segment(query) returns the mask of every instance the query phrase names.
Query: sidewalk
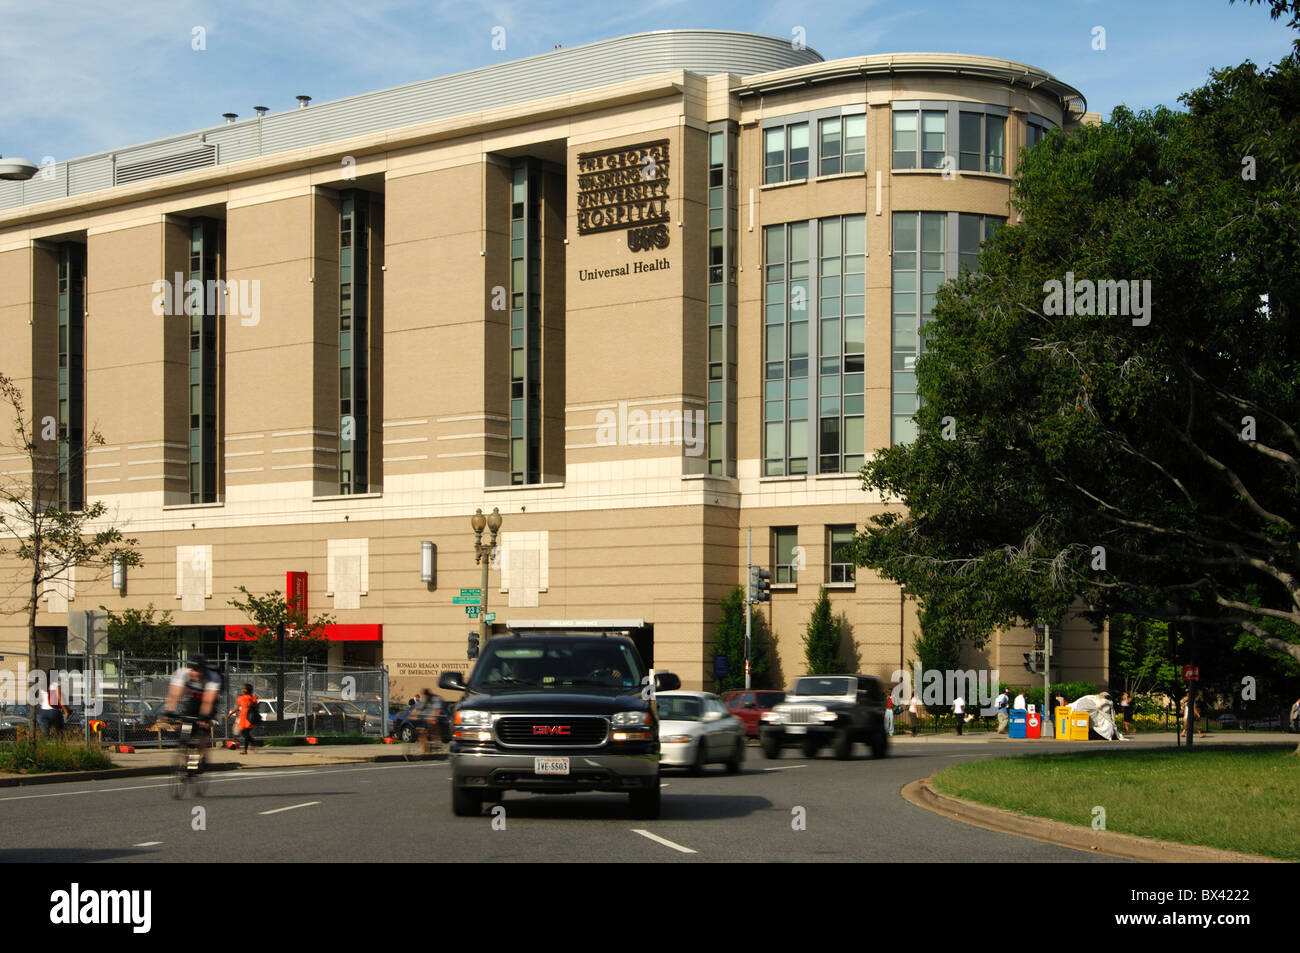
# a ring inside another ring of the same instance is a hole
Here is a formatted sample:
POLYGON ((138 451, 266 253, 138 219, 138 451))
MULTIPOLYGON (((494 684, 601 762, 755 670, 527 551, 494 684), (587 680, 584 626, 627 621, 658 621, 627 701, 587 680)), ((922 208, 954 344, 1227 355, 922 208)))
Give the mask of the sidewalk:
MULTIPOLYGON (((432 742, 429 755, 419 755, 418 745, 407 746, 399 742, 394 744, 326 745, 258 748, 248 755, 242 755, 236 750, 213 748, 208 755, 209 769, 219 771, 248 769, 287 768, 352 763, 397 761, 442 760, 447 756, 447 745, 432 742)), ((106 780, 118 778, 168 774, 174 761, 174 748, 138 748, 131 754, 110 753, 115 768, 109 769, 31 774, 0 773, 0 787, 26 786, 80 780, 106 780)))

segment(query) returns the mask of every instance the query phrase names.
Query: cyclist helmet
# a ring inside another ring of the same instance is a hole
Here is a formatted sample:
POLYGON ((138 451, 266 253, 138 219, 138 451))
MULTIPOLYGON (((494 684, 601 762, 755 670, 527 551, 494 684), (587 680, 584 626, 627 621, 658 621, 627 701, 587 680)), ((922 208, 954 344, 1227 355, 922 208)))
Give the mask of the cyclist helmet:
POLYGON ((209 668, 208 660, 206 656, 200 653, 193 653, 188 657, 187 662, 190 668, 200 670, 205 670, 209 668))

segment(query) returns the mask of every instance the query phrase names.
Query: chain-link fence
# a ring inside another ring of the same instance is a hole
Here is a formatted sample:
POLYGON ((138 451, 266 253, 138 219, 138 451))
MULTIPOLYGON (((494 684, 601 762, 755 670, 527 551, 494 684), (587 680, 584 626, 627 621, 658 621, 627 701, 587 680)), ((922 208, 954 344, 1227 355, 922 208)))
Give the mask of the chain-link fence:
MULTIPOLYGON (((252 687, 262 719, 254 727, 255 738, 306 736, 379 738, 389 733, 388 676, 387 669, 334 667, 302 662, 286 664, 282 673, 277 664, 214 660, 213 664, 222 676, 222 687, 215 706, 213 737, 222 741, 237 737, 237 701, 246 683, 252 687)), ((171 678, 184 659, 141 659, 122 656, 44 655, 39 670, 29 674, 28 699, 17 699, 5 708, 17 710, 37 706, 42 693, 61 700, 69 713, 63 731, 108 744, 159 745, 169 742, 168 732, 158 724, 166 707, 171 678), (57 697, 47 694, 57 684, 57 697)))

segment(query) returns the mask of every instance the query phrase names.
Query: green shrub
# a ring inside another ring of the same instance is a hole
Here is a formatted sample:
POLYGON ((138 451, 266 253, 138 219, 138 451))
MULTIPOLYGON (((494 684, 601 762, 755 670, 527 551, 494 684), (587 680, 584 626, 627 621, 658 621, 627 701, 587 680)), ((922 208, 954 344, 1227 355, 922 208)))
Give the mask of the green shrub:
POLYGON ((101 769, 113 767, 112 759, 97 745, 86 746, 83 742, 58 738, 40 738, 0 743, 0 770, 19 773, 33 773, 101 769))

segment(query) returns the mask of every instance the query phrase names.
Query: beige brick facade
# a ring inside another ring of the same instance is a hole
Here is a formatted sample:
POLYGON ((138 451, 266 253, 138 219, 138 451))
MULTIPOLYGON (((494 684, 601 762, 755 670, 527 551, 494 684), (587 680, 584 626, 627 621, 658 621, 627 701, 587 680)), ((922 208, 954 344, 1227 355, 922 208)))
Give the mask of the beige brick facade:
MULTIPOLYGON (((828 569, 827 526, 863 523, 884 508, 851 473, 763 477, 763 230, 765 225, 853 214, 866 216, 866 453, 891 440, 891 212, 970 212, 1014 218, 1009 187, 1030 114, 1071 126, 1061 96, 1012 79, 1017 64, 975 57, 934 56, 891 73, 873 56, 743 77, 676 70, 549 98, 283 152, 0 212, 0 369, 25 387, 37 418, 53 411, 56 266, 50 249, 69 240, 87 247, 85 417, 107 440, 87 455, 86 488, 140 544, 144 560, 120 595, 103 580, 78 579, 72 609, 156 605, 186 627, 218 627, 246 621, 226 604, 240 584, 255 592, 285 588, 285 571, 309 572, 310 610, 332 612, 341 624, 382 625, 382 642, 335 642, 331 660, 386 663, 401 697, 433 682, 430 672, 464 663, 466 633, 475 626, 451 597, 479 583, 468 516, 499 506, 511 589, 490 573, 495 630, 536 621, 640 620, 656 667, 679 672, 686 689, 711 686, 709 646, 719 598, 744 579, 746 531, 753 529, 755 563, 769 565, 772 526, 795 526, 807 559, 796 587, 778 587, 764 612, 779 649, 779 681, 801 674, 803 629, 828 569), (679 420, 707 406, 708 133, 721 122, 737 136, 735 416, 738 448, 730 476, 712 475, 676 433, 602 439, 602 420, 679 420), (188 503, 187 317, 151 313, 155 282, 188 269, 188 222, 200 216, 224 221, 224 279, 258 283, 257 322, 229 313, 221 327, 217 504, 188 503), (510 312, 494 302, 511 281, 511 161, 522 156, 540 161, 540 481, 511 487, 510 312), (370 260, 369 493, 339 495, 339 194, 361 189, 383 203, 370 260), (668 247, 633 252, 627 228, 579 234, 579 154, 668 140, 668 247), (1006 175, 891 169, 891 104, 916 100, 989 104, 1006 109, 1006 175), (763 119, 856 105, 867 108, 865 171, 764 185, 763 119), (210 592, 185 601, 178 582, 178 551, 211 546, 210 592), (436 588, 419 581, 420 541, 437 544, 436 588)), ((859 671, 887 677, 911 657, 916 614, 896 586, 862 570, 830 592, 859 671)), ((1060 638, 1064 678, 1106 679, 1106 637, 1072 622, 1060 638)), ((978 659, 1017 682, 1030 632, 1001 634, 978 659)), ((22 615, 0 615, 0 667, 26 652, 22 615)), ((42 611, 42 635, 56 643, 67 617, 42 611)))

